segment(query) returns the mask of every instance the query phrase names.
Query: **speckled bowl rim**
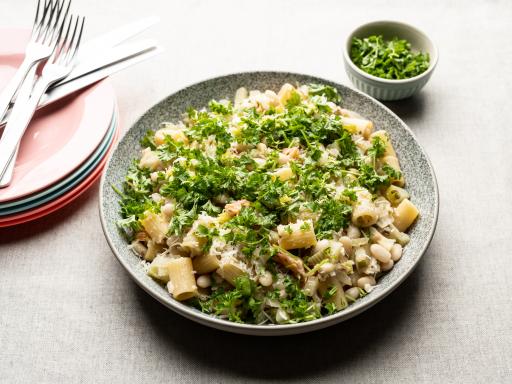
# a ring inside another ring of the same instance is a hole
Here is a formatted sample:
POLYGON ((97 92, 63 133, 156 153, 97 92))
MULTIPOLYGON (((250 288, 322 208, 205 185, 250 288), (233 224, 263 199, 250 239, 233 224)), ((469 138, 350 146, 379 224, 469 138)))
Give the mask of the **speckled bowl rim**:
POLYGON ((400 21, 390 20, 377 20, 360 25, 349 33, 343 46, 343 54, 346 62, 356 73, 365 78, 381 84, 394 84, 401 85, 415 82, 430 75, 434 70, 437 65, 439 54, 437 46, 429 36, 425 32, 414 26, 400 21), (386 79, 375 76, 368 73, 359 68, 352 60, 349 52, 347 48, 351 42, 355 32, 365 27, 369 27, 377 24, 399 25, 411 30, 425 38, 433 46, 433 54, 429 52, 430 58, 429 68, 424 72, 419 75, 405 79, 386 79))
POLYGON ((139 117, 131 127, 121 137, 110 154, 100 181, 99 198, 99 209, 101 225, 110 248, 120 263, 140 287, 164 305, 179 314, 198 323, 218 329, 240 334, 260 336, 280 336, 304 333, 322 329, 349 319, 372 307, 390 294, 411 274, 418 264, 431 242, 437 225, 439 212, 439 190, 433 166, 428 156, 409 127, 391 110, 375 99, 357 90, 337 82, 312 75, 282 71, 248 71, 228 74, 214 77, 199 81, 181 89, 167 96, 155 104, 139 117), (292 76, 313 78, 320 82, 344 87, 375 104, 387 113, 400 122, 402 126, 413 138, 426 160, 435 193, 433 197, 434 201, 432 226, 416 258, 407 270, 390 283, 386 288, 378 292, 371 293, 366 296, 367 301, 362 305, 352 305, 338 313, 303 323, 280 325, 262 325, 242 324, 228 321, 206 314, 173 299, 169 296, 165 298, 161 297, 142 281, 138 277, 114 246, 114 242, 108 231, 104 206, 104 198, 103 191, 105 187, 107 171, 110 167, 119 147, 131 130, 135 128, 148 112, 170 97, 206 82, 209 82, 232 76, 251 76, 249 75, 283 76, 287 75, 292 76))

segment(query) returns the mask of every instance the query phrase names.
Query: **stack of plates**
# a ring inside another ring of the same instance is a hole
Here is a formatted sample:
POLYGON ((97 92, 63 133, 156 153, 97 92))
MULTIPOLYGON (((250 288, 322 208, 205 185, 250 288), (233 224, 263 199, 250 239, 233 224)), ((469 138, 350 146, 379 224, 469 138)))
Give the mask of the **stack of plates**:
MULTIPOLYGON (((36 113, 23 138, 16 164, 13 179, 9 187, 0 189, 0 227, 11 226, 39 218, 61 208, 75 199, 90 187, 100 176, 109 153, 118 135, 118 114, 114 91, 111 84, 107 79, 51 105, 36 113)), ((27 37, 26 31, 9 30, 9 33, 0 33, 0 89, 6 84, 22 60, 27 37)))

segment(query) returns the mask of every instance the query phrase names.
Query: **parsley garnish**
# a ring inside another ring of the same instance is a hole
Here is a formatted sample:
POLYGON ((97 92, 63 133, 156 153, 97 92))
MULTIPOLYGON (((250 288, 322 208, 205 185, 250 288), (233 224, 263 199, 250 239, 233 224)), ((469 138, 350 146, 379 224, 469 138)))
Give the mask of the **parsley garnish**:
POLYGON ((387 174, 381 175, 377 173, 376 169, 372 166, 368 164, 362 164, 360 168, 360 174, 358 180, 359 184, 367 189, 373 193, 377 191, 380 187, 389 186, 391 182, 391 177, 387 174))
POLYGON ((337 201, 333 199, 325 199, 321 201, 313 203, 314 211, 320 211, 321 213, 320 217, 315 226, 315 232, 318 238, 331 238, 333 233, 341 230, 349 225, 352 211, 351 205, 341 201, 337 201))
POLYGON ((314 95, 320 95, 325 96, 327 100, 335 103, 339 103, 342 102, 341 97, 336 89, 330 86, 321 84, 314 84, 312 83, 308 85, 309 89, 309 94, 314 95))
POLYGON ((385 145, 383 141, 380 137, 376 136, 374 137, 373 137, 371 142, 372 146, 367 150, 367 154, 373 158, 374 160, 383 156, 385 152, 385 145))

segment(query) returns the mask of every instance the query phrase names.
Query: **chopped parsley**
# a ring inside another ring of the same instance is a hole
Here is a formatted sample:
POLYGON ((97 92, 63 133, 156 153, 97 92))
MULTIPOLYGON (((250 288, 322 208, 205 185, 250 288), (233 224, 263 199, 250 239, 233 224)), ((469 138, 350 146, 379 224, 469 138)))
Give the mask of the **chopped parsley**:
POLYGON ((429 67, 429 54, 420 52, 416 53, 411 50, 411 44, 406 40, 395 37, 391 40, 385 41, 382 35, 373 35, 366 38, 353 38, 350 52, 350 56, 355 65, 364 71, 374 76, 387 79, 405 79, 415 77, 426 71, 429 67))
POLYGON ((367 154, 373 158, 374 160, 383 156, 385 152, 385 144, 381 138, 376 136, 377 137, 373 137, 371 142, 372 146, 367 150, 367 154))
POLYGON ((320 95, 325 96, 327 100, 335 103, 339 103, 342 101, 341 97, 338 92, 335 88, 327 85, 319 84, 310 84, 309 87, 309 94, 312 95, 320 95))

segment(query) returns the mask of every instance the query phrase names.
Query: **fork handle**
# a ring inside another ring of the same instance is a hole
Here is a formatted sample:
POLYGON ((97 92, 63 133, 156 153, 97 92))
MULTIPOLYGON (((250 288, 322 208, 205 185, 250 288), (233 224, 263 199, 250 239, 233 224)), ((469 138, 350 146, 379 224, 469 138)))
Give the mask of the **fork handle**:
MULTIPOLYGON (((37 66, 33 66, 28 72, 23 83, 19 89, 16 98, 16 102, 26 105, 30 98, 34 85, 36 77, 37 66)), ((14 154, 10 161, 8 166, 4 174, 0 179, 0 188, 4 188, 9 186, 13 178, 14 168, 18 154, 19 150, 20 143, 18 143, 14 154)))
POLYGON ((1 140, 0 141, 0 179, 3 178, 6 171, 20 141, 36 109, 40 99, 50 85, 44 81, 38 81, 35 85, 30 97, 26 103, 15 103, 11 116, 6 126, 1 140))
POLYGON ((26 77, 28 72, 36 63, 26 57, 14 75, 4 88, 0 94, 0 114, 2 120, 13 98, 26 77))
POLYGON ((4 188, 8 187, 11 183, 14 173, 14 169, 19 150, 19 143, 16 147, 14 154, 5 171, 4 174, 0 180, 0 188, 4 188))

